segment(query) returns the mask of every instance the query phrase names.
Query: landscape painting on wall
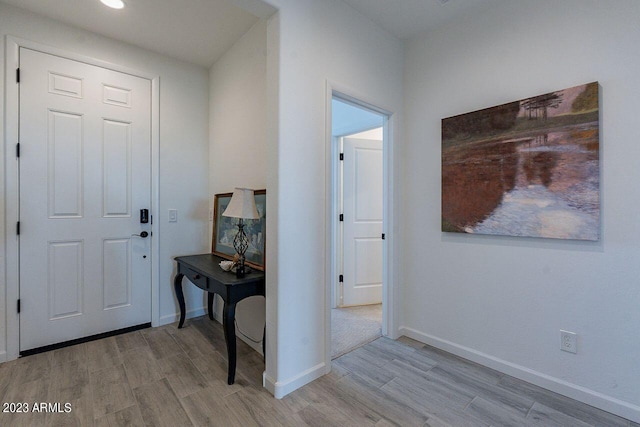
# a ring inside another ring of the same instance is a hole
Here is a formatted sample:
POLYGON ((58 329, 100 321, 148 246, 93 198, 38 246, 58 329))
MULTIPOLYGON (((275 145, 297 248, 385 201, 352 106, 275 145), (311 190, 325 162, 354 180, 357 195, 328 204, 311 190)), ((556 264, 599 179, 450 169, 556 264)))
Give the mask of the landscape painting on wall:
POLYGON ((442 121, 442 231, 481 234, 536 237, 597 241, 600 235, 599 158, 599 84, 595 82, 444 119, 442 121))

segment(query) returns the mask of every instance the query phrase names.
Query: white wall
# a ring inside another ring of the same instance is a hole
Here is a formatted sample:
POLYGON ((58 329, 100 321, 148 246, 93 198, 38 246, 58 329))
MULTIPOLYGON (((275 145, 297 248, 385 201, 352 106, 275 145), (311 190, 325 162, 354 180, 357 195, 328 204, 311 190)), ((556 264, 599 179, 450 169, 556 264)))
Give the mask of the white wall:
POLYGON ((327 236, 330 231, 330 219, 327 213, 330 199, 327 160, 330 131, 326 128, 327 96, 327 82, 346 88, 349 94, 394 112, 401 110, 403 48, 401 43, 340 1, 294 0, 272 0, 279 12, 268 24, 268 113, 277 121, 278 127, 269 128, 268 149, 268 214, 276 223, 267 221, 267 363, 265 379, 267 387, 279 397, 312 380, 327 371, 325 340, 330 279, 327 275, 327 236))
POLYGON ((406 251, 400 268, 404 271, 402 286, 402 333, 635 420, 640 420, 640 383, 638 326, 640 322, 640 244, 640 196, 636 184, 640 179, 637 115, 640 110, 640 58, 636 53, 640 44, 640 3, 634 0, 543 0, 532 2, 505 2, 501 7, 443 27, 407 44, 405 68, 405 104, 406 120, 403 161, 406 173, 402 192, 419 196, 404 200, 402 216, 402 245, 406 251), (449 234, 440 232, 441 158, 440 122, 443 118, 593 81, 601 84, 601 186, 602 240, 597 243, 449 234), (559 351, 559 329, 578 333, 578 354, 559 351))
MULTIPOLYGON (((213 209, 213 196, 218 193, 232 192, 235 187, 266 189, 267 118, 266 103, 266 70, 267 22, 262 20, 256 23, 225 55, 216 62, 210 70, 210 97, 209 101, 210 121, 209 182, 211 209, 213 209)), ((261 297, 250 297, 238 304, 236 311, 236 322, 240 338, 262 353, 261 343, 265 321, 265 299, 261 297), (244 333, 249 339, 243 338, 244 333)), ((216 305, 216 318, 221 321, 221 300, 216 305)))
MULTIPOLYGON (((10 35, 123 66, 160 77, 160 184, 159 188, 160 212, 154 212, 154 221, 159 221, 160 240, 159 261, 159 289, 160 323, 174 322, 178 310, 175 300, 172 283, 175 270, 174 256, 208 251, 210 244, 207 224, 208 206, 208 75, 206 69, 178 61, 61 24, 55 21, 0 3, 0 33, 3 38, 0 54, 0 65, 3 77, 0 83, 0 98, 4 99, 5 36, 10 35), (177 208, 179 212, 179 223, 169 224, 167 212, 168 208, 177 208)), ((202 313, 203 301, 202 293, 185 285, 188 310, 197 310, 193 314, 202 313)), ((4 245, 1 246, 2 263, 0 267, 0 304, 6 290, 6 273, 4 245)), ((3 119, 0 123, 3 152, 8 152, 7 161, 13 161, 12 153, 15 141, 6 141, 3 119)), ((6 348, 6 318, 3 314, 0 318, 0 356, 6 348)), ((16 238, 14 228, 11 224, 0 237, 3 241, 16 238)), ((5 205, 0 208, 0 222, 5 223, 5 205)), ((5 178, 4 160, 0 164, 0 180, 5 178)), ((14 310, 15 301, 8 301, 8 310, 14 310)), ((1 203, 5 204, 4 184, 2 187, 1 203)), ((0 104, 0 116, 5 117, 4 105, 0 104)))

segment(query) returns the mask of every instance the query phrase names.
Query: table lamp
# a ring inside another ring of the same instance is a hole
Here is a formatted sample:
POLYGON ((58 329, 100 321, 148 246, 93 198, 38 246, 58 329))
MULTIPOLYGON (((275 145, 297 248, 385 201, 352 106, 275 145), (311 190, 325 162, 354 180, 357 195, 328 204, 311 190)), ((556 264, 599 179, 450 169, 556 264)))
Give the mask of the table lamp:
POLYGON ((233 241, 234 248, 239 256, 238 263, 236 267, 236 273, 237 277, 244 277, 245 273, 245 253, 248 247, 248 240, 244 230, 244 219, 259 219, 259 214, 256 207, 254 195, 254 190, 245 188, 235 188, 231 199, 226 209, 222 214, 222 216, 230 217, 239 219, 238 224, 238 231, 233 241))

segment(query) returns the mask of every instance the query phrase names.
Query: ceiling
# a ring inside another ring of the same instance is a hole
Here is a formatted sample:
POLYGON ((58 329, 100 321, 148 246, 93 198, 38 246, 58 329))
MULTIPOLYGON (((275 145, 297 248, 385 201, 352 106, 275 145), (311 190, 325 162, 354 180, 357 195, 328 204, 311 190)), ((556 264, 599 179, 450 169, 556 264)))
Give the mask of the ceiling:
POLYGON ((175 58, 204 66, 209 67, 252 27, 258 18, 225 0, 124 0, 127 6, 119 11, 104 6, 97 0, 0 0, 5 3, 19 7, 54 19, 58 21, 175 58))
POLYGON ((476 13, 481 10, 489 8, 502 0, 342 0, 396 37, 404 40, 412 38, 460 17, 476 13))
POLYGON ((383 126, 383 116, 339 99, 333 98, 332 103, 332 136, 340 136, 349 135, 383 126))
MULTIPOLYGON (((124 0, 127 6, 120 10, 109 9, 96 0, 0 0, 2 2, 28 10, 83 29, 185 61, 209 67, 252 27, 258 19, 256 15, 264 17, 269 16, 275 9, 257 0, 124 0)), ((463 15, 469 14, 490 6, 502 0, 343 0, 349 5, 400 39, 411 38, 463 15)))

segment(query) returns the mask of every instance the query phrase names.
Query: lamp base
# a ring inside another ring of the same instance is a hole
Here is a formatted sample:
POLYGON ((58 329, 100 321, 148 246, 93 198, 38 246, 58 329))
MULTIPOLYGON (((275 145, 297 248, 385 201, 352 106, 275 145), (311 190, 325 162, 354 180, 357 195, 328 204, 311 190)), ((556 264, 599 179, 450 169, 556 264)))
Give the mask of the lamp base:
POLYGON ((245 266, 240 266, 239 264, 236 268, 236 277, 238 278, 242 278, 246 276, 245 266))
POLYGON ((239 259, 236 266, 236 276, 237 278, 241 278, 245 277, 245 275, 251 271, 250 267, 246 266, 245 263, 245 259, 244 255, 240 255, 239 259))
POLYGON ((240 218, 238 224, 238 231, 235 237, 233 242, 234 248, 239 256, 239 259, 236 268, 236 276, 240 278, 244 277, 246 273, 245 260, 244 254, 248 247, 248 241, 246 235, 244 231, 244 225, 243 220, 244 219, 240 218))

